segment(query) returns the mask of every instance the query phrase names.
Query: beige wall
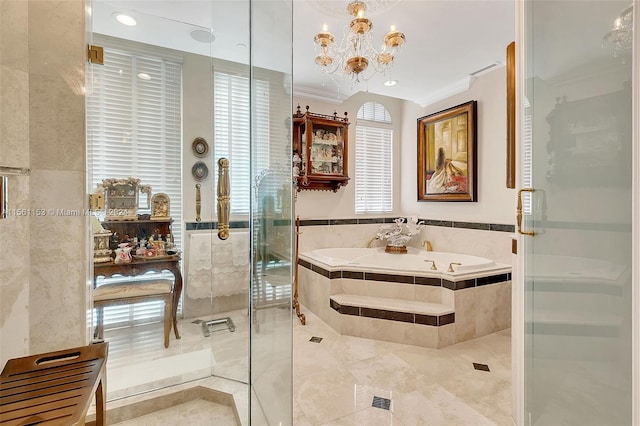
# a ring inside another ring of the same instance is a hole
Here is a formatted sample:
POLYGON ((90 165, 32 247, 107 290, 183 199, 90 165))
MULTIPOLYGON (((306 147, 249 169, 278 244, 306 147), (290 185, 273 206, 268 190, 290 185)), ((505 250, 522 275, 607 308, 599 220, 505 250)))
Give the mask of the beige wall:
MULTIPOLYGON (((331 191, 315 191, 303 190, 298 193, 296 205, 296 213, 302 219, 339 218, 350 218, 355 217, 355 184, 353 179, 355 172, 355 138, 356 116, 358 111, 362 104, 368 101, 374 101, 382 104, 390 113, 393 125, 393 160, 393 168, 396 172, 402 167, 400 153, 403 148, 403 108, 404 100, 366 93, 359 93, 347 99, 343 104, 338 106, 314 100, 308 100, 294 97, 294 111, 298 104, 304 113, 306 105, 310 106, 309 112, 331 115, 336 111, 341 118, 346 110, 350 122, 348 138, 348 173, 351 179, 346 187, 341 188, 335 193, 331 191)), ((401 211, 400 192, 401 181, 394 175, 393 185, 394 189, 393 211, 389 216, 399 215, 401 211)), ((363 215, 360 217, 373 216, 378 217, 378 215, 363 215)))
MULTIPOLYGON (((301 219, 320 219, 355 218, 355 185, 353 181, 354 172, 355 116, 362 103, 372 100, 382 103, 390 112, 394 128, 393 168, 394 196, 394 211, 386 216, 397 217, 417 216, 425 219, 502 224, 515 224, 515 192, 505 187, 506 161, 506 71, 504 67, 479 77, 468 91, 426 107, 421 107, 412 102, 359 92, 339 106, 294 97, 294 107, 299 104, 304 112, 305 105, 310 105, 310 111, 328 114, 348 112, 352 122, 349 133, 349 174, 352 178, 348 186, 335 192, 299 191, 295 209, 301 219), (478 202, 417 202, 417 118, 464 103, 470 100, 478 100, 478 202)), ((503 232, 428 226, 410 244, 420 246, 424 240, 429 240, 436 251, 446 251, 481 256, 505 263, 511 264, 511 234, 503 232)), ((336 247, 364 247, 380 225, 369 225, 333 225, 304 227, 300 239, 300 251, 304 252, 315 248, 336 247)))
POLYGON ((85 28, 83 1, 0 1, 0 107, 2 112, 0 138, 0 165, 16 167, 31 167, 30 177, 9 177, 10 208, 24 208, 31 213, 26 216, 13 215, 0 223, 0 364, 13 357, 80 345, 87 342, 86 312, 87 262, 87 220, 82 209, 86 207, 84 110, 85 28), (58 210, 77 212, 79 216, 66 215, 58 210))
POLYGON ((355 162, 355 116, 360 106, 367 101, 375 101, 383 104, 390 112, 394 128, 394 177, 394 211, 387 216, 406 216, 415 215, 423 218, 488 223, 515 224, 515 192, 505 187, 506 156, 506 69, 503 67, 478 78, 469 90, 427 107, 422 107, 412 102, 366 93, 357 93, 338 106, 317 101, 294 98, 294 107, 299 104, 303 110, 309 104, 311 112, 331 114, 335 111, 340 115, 347 110, 351 123, 349 134, 349 174, 352 179, 348 185, 337 192, 300 191, 296 205, 296 212, 302 219, 337 218, 355 217, 355 186, 353 181, 355 162), (417 118, 458 105, 470 100, 478 100, 478 202, 473 203, 467 202, 417 202, 417 118))
POLYGON ((402 167, 400 171, 401 189, 401 210, 407 215, 414 215, 431 219, 506 224, 515 224, 515 190, 506 188, 506 68, 502 67, 479 77, 469 90, 424 108, 412 103, 407 102, 403 112, 402 167), (477 186, 478 202, 417 202, 416 156, 417 152, 417 119, 430 114, 470 101, 477 100, 477 186))

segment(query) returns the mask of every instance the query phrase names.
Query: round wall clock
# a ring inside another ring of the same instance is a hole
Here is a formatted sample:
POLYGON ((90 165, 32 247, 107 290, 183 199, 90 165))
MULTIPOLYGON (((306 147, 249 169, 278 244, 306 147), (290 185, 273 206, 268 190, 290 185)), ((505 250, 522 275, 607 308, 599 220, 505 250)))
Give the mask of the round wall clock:
POLYGON ((194 153, 197 157, 204 157, 208 154, 209 148, 208 144, 205 139, 201 137, 196 137, 198 138, 195 138, 192 144, 192 149, 194 153))
POLYGON ((197 181, 201 181, 207 178, 209 172, 208 169, 207 165, 203 162, 202 161, 198 161, 193 165, 192 170, 192 174, 195 180, 197 181))

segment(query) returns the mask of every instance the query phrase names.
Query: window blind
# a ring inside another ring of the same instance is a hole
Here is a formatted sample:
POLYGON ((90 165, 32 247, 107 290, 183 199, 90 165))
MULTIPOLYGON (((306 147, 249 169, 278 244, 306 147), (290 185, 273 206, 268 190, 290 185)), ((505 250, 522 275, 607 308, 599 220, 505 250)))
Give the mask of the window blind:
MULTIPOLYGON (((182 64, 178 61, 148 52, 142 53, 134 45, 123 41, 112 41, 106 38, 98 40, 104 48, 104 65, 92 67, 92 86, 87 101, 88 162, 92 175, 92 187, 96 188, 104 179, 134 177, 140 179, 142 184, 151 186, 152 194, 165 192, 170 198, 170 214, 174 221, 172 227, 175 242, 180 250, 182 243, 181 225, 182 221, 181 164, 182 139, 181 94, 182 64)), ((163 313, 162 302, 152 302, 105 308, 104 325, 143 322, 152 317, 161 317, 163 313)), ((138 213, 150 213, 149 209, 141 208, 138 213)), ((143 201, 145 194, 140 194, 142 205, 147 206, 143 201)), ((166 273, 153 275, 158 277, 166 273)))
MULTIPOLYGON (((532 135, 532 112, 527 98, 525 98, 525 105, 523 137, 523 156, 522 182, 523 188, 531 188, 533 184, 532 179, 532 160, 533 156, 532 135)), ((532 198, 531 193, 527 192, 522 192, 523 212, 526 215, 532 215, 532 198)))
POLYGON ((373 102, 366 102, 360 109, 357 116, 355 150, 355 187, 356 201, 355 205, 357 214, 391 212, 393 207, 392 202, 393 193, 392 188, 392 149, 393 131, 391 127, 391 119, 389 113, 383 105, 373 102))
MULTIPOLYGON (((231 215, 249 215, 250 208, 251 187, 254 183, 251 178, 251 133, 253 130, 254 144, 254 167, 258 170, 268 169, 270 162, 270 139, 271 135, 270 112, 270 90, 268 81, 254 79, 254 120, 251 124, 251 111, 250 79, 246 76, 228 71, 214 71, 214 100, 213 117, 214 129, 214 149, 216 158, 225 157, 229 159, 230 166, 229 171, 230 183, 231 215)), ((217 172, 215 176, 217 188, 217 172)))

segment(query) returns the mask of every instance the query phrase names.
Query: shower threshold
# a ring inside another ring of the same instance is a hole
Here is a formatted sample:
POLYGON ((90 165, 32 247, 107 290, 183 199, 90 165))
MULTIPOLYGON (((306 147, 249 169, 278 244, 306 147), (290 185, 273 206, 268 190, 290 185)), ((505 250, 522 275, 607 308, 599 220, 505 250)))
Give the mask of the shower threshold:
POLYGON ((228 329, 231 333, 235 331, 235 325, 230 317, 223 318, 215 319, 203 321, 201 324, 202 330, 204 337, 209 337, 211 333, 228 329))

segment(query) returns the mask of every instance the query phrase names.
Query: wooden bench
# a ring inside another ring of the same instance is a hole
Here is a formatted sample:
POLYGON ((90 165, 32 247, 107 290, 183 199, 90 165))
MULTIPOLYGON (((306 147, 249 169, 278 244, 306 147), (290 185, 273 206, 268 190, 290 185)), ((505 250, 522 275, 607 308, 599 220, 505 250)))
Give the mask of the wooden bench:
POLYGON ((9 360, 0 375, 0 426, 10 426, 44 424, 62 426, 83 425, 94 394, 96 405, 96 426, 106 426, 106 387, 105 383, 108 342, 91 345, 9 360))
POLYGON ((164 302, 164 346, 168 349, 172 324, 173 298, 173 280, 161 279, 156 281, 138 282, 133 281, 121 283, 107 284, 95 288, 93 292, 93 298, 94 306, 97 311, 97 329, 95 335, 98 339, 103 339, 103 308, 105 307, 149 301, 159 300, 164 302))

